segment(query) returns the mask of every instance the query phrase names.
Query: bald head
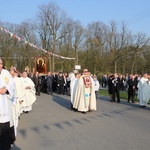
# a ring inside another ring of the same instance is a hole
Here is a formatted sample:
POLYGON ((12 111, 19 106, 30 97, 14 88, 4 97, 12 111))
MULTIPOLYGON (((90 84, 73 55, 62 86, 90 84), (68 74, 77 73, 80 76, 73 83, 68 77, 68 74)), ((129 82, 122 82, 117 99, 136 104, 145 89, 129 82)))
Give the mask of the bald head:
POLYGON ((146 72, 143 76, 144 78, 148 78, 148 74, 146 72))
POLYGON ((85 68, 84 70, 83 68, 83 74, 86 75, 90 72, 87 71, 89 70, 85 68))

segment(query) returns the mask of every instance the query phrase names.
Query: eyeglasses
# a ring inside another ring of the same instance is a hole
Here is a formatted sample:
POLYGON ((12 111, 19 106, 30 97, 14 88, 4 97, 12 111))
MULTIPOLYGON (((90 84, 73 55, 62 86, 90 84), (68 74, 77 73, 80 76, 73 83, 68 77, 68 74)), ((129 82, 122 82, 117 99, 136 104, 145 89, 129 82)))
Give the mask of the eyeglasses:
POLYGON ((83 71, 86 72, 88 72, 88 70, 83 71))

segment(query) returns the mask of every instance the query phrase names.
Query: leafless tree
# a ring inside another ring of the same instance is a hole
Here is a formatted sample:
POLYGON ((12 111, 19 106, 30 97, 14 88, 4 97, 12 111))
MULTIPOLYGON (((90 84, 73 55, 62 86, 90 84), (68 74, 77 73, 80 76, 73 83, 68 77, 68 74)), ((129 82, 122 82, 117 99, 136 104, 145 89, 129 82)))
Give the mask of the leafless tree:
POLYGON ((96 73, 98 69, 99 71, 99 66, 101 65, 102 67, 102 59, 104 52, 105 54, 105 49, 104 49, 106 42, 105 38, 106 26, 104 23, 100 22, 94 22, 90 24, 87 27, 86 41, 87 53, 87 62, 88 60, 90 64, 88 64, 93 66, 89 66, 92 68, 92 72, 95 73, 96 73))
MULTIPOLYGON (((63 10, 61 10, 59 6, 58 6, 54 3, 50 3, 48 4, 44 4, 40 6, 39 5, 39 10, 37 14, 37 18, 38 22, 37 30, 39 34, 40 38, 41 39, 43 48, 47 50, 53 52, 51 53, 56 53, 57 48, 57 44, 58 40, 62 38, 64 36, 60 34, 62 29, 63 21, 64 23, 66 19, 66 15, 63 10)), ((55 70, 55 63, 53 55, 51 55, 51 57, 50 70, 53 71, 55 70)))

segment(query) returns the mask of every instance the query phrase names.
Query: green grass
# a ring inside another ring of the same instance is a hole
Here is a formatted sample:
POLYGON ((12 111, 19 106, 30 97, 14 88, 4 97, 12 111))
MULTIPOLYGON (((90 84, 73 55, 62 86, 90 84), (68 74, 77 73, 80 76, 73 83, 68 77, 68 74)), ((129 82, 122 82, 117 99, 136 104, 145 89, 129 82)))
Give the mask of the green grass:
MULTIPOLYGON (((109 98, 109 94, 108 91, 104 89, 100 89, 99 91, 99 95, 102 96, 108 96, 109 98)), ((128 99, 128 95, 127 92, 123 91, 120 91, 120 98, 126 100, 128 99)), ((135 97, 135 101, 138 102, 140 101, 136 98, 138 97, 135 97)))

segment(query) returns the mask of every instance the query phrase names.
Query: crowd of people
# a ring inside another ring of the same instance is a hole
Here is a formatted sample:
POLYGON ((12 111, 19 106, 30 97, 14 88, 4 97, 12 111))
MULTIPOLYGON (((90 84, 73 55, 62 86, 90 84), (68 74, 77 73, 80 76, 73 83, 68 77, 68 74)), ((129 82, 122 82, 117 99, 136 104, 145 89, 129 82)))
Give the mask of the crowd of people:
POLYGON ((22 113, 28 113, 32 110, 32 106, 33 104, 36 100, 35 89, 35 85, 33 81, 28 76, 28 75, 27 71, 23 71, 23 72, 20 77, 18 73, 14 68, 9 69, 11 70, 9 71, 3 68, 3 62, 1 58, 0 59, 0 150, 9 150, 13 144, 16 138, 17 133, 17 129, 19 120, 22 113))
MULTIPOLYGON (((119 104, 120 100, 120 90, 125 91, 128 93, 128 102, 132 101, 132 103, 135 103, 135 98, 136 94, 138 99, 141 107, 146 107, 148 102, 150 99, 150 75, 146 73, 142 76, 137 74, 124 75, 120 75, 120 76, 116 73, 109 75, 108 78, 106 78, 106 84, 108 84, 108 92, 110 95, 110 101, 112 102, 116 102, 116 97, 119 104)), ((107 77, 106 75, 104 76, 107 77)))
POLYGON ((40 95, 40 91, 41 91, 49 95, 53 95, 53 91, 54 92, 58 94, 65 94, 71 96, 71 108, 77 111, 84 113, 91 110, 96 110, 96 99, 100 98, 99 97, 98 93, 100 85, 98 80, 96 76, 91 76, 90 72, 86 69, 85 68, 81 74, 76 71, 69 73, 70 74, 59 72, 60 73, 54 72, 55 73, 48 72, 46 76, 40 76, 38 72, 35 73, 31 78, 35 84, 36 94, 39 95, 40 95), (36 75, 36 79, 35 81, 35 77, 36 75))
POLYGON ((53 92, 60 94, 66 94, 71 96, 71 108, 77 111, 84 113, 88 111, 92 111, 96 110, 96 98, 98 98, 99 84, 98 80, 97 80, 96 76, 92 77, 91 76, 87 69, 84 69, 82 74, 75 72, 68 75, 61 72, 58 73, 56 72, 52 74, 50 71, 45 75, 41 75, 37 70, 35 73, 29 73, 26 69, 21 73, 12 66, 9 71, 3 67, 3 62, 0 57, 0 150, 9 150, 13 144, 16 138, 17 134, 17 129, 20 117, 22 113, 28 113, 32 110, 32 106, 36 100, 36 96, 40 96, 41 92, 45 93, 49 95, 53 95, 53 92))
MULTIPOLYGON (((37 71, 34 73, 28 74, 30 73, 26 70, 21 73, 16 70, 13 66, 9 71, 3 68, 3 62, 0 57, 0 150, 9 150, 11 146, 14 142, 16 138, 17 132, 18 123, 22 113, 28 113, 32 110, 32 106, 36 100, 36 96, 40 96, 41 92, 49 95, 53 95, 54 91, 57 94, 65 94, 70 96, 71 109, 85 114, 90 111, 97 111, 96 101, 99 97, 100 83, 96 75, 91 74, 87 69, 83 69, 83 73, 80 73, 76 70, 68 74, 67 73, 57 72, 52 73, 49 71, 46 75, 42 75, 37 71)), ((120 90, 128 92, 128 102, 132 101, 132 103, 135 103, 135 97, 136 93, 137 93, 141 108, 142 107, 146 107, 148 102, 150 99, 150 75, 145 73, 144 76, 138 76, 137 74, 123 75, 119 75, 115 73, 108 76, 104 75, 102 78, 102 86, 105 87, 108 85, 108 92, 110 95, 110 101, 120 103, 120 90)))

